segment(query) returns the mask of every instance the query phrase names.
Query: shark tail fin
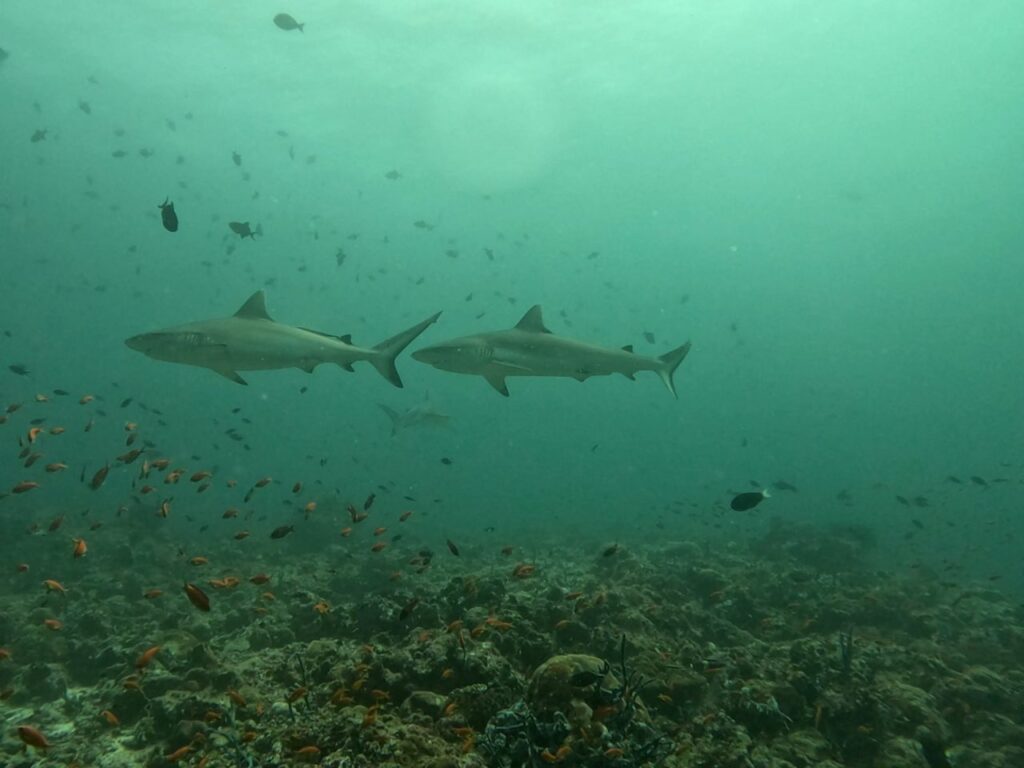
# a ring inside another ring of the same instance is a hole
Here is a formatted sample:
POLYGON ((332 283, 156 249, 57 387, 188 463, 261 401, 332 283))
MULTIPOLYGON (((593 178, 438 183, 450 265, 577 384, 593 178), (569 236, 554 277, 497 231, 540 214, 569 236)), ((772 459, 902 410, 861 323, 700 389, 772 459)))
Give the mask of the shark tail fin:
POLYGON ((663 365, 656 370, 658 374, 667 388, 672 393, 673 397, 677 397, 673 379, 675 371, 685 358, 690 350, 691 344, 689 341, 679 347, 663 355, 659 356, 659 360, 663 365))
POLYGON ((439 312, 412 327, 374 346, 373 349, 377 354, 368 359, 383 377, 395 386, 401 388, 403 384, 395 365, 395 360, 400 353, 428 327, 436 321, 441 313, 439 312))
POLYGON ((392 427, 391 436, 393 437, 397 434, 400 415, 395 410, 384 404, 378 403, 378 406, 382 409, 392 422, 392 427))

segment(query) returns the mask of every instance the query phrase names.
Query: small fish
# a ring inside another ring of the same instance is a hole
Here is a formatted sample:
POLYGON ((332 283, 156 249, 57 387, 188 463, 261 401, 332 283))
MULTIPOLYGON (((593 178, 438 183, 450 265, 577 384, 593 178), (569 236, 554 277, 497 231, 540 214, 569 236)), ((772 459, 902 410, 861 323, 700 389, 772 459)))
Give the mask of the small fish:
POLYGON ((84 113, 91 116, 92 111, 89 103, 83 100, 79 100, 78 105, 79 109, 84 113))
POLYGON ((239 167, 242 165, 242 156, 236 151, 232 151, 232 160, 235 165, 239 167))
POLYGON ((896 495, 895 498, 899 503, 905 506, 910 506, 909 500, 904 497, 900 495, 896 495))
POLYGON ((372 506, 374 502, 375 498, 375 494, 371 493, 364 502, 363 506, 363 510, 368 511, 372 506))
POLYGON ((167 198, 164 203, 158 206, 161 212, 161 218, 163 226, 168 232, 177 232, 179 224, 174 206, 174 203, 167 198))
POLYGON ((655 335, 651 332, 647 331, 643 331, 643 335, 646 341, 650 344, 654 344, 656 343, 655 339, 655 335))
POLYGON ((988 487, 988 482, 980 476, 970 476, 970 480, 975 484, 984 487, 988 487))
POLYGON ((194 584, 189 582, 184 582, 184 590, 190 601, 193 605, 201 611, 206 612, 210 612, 210 602, 208 597, 199 587, 194 584))
POLYGON ((618 553, 620 549, 620 545, 616 543, 606 548, 602 553, 602 557, 609 557, 613 556, 618 553))
POLYGON ((228 223, 229 228, 242 239, 246 238, 255 239, 256 235, 262 237, 263 233, 261 225, 257 224, 255 229, 251 229, 249 222, 243 222, 233 221, 228 223))
POLYGON ((74 544, 73 551, 73 557, 77 559, 86 555, 88 550, 85 540, 80 538, 73 539, 74 544))
POLYGON ((147 667, 152 661, 158 652, 161 650, 162 646, 156 645, 149 648, 137 657, 134 664, 135 668, 141 670, 147 667))
POLYGON ((279 13, 273 17, 274 24, 279 28, 286 31, 292 31, 297 30, 304 33, 304 23, 297 22, 290 14, 284 13, 279 13))
POLYGON ((17 732, 20 739, 25 745, 38 749, 46 750, 52 746, 43 733, 33 726, 23 725, 17 727, 17 732))
POLYGON ((295 530, 293 525, 284 525, 276 528, 270 533, 270 538, 275 539, 279 539, 283 538, 295 530))
POLYGON ((18 494, 22 494, 40 487, 38 483, 31 481, 23 481, 14 486, 11 490, 11 493, 18 494))
POLYGON ((37 143, 46 140, 47 129, 38 129, 33 132, 31 139, 31 143, 37 143))
POLYGON ((736 495, 730 502, 730 507, 735 511, 747 511, 753 509, 765 499, 770 497, 766 489, 756 492, 747 492, 736 495))
POLYGON ((442 457, 440 460, 442 464, 446 466, 450 466, 453 464, 453 460, 451 458, 447 457, 442 457))
POLYGON ((460 551, 457 545, 451 540, 447 538, 446 543, 449 550, 454 556, 460 556, 460 551))
POLYGON ((402 174, 396 170, 391 170, 384 175, 386 179, 394 181, 402 178, 402 174))
MULTIPOLYGON (((29 375, 29 369, 25 365, 21 364, 12 364, 7 367, 10 371, 18 375, 24 376, 29 375)), ((8 408, 8 413, 12 412, 8 408)))
POLYGON ((774 489, 781 491, 789 491, 794 493, 798 492, 797 487, 787 481, 781 479, 776 481, 772 485, 774 489))
POLYGON ((419 598, 413 598, 402 608, 399 614, 399 619, 403 621, 409 618, 415 609, 419 602, 419 598))
POLYGON ((104 483, 109 472, 109 465, 106 465, 96 472, 89 483, 91 490, 98 490, 104 483))

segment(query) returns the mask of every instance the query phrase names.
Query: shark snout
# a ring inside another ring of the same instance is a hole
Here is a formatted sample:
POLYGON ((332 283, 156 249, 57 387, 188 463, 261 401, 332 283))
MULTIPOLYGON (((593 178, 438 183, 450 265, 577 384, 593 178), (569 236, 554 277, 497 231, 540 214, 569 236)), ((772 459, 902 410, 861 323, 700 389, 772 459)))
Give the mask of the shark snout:
POLYGON ((134 350, 140 351, 144 351, 146 335, 145 334, 141 334, 130 337, 125 340, 125 345, 134 350))
POLYGON ((439 360, 440 354, 440 350, 434 347, 426 347, 421 349, 413 351, 411 355, 412 358, 420 362, 428 364, 433 364, 439 360))

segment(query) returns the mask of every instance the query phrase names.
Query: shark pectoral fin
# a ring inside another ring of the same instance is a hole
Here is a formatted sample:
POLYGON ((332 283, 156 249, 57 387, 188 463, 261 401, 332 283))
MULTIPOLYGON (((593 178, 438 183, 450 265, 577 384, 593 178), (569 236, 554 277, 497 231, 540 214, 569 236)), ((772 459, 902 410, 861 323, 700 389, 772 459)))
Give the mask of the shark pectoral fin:
POLYGON ((484 375, 484 377, 489 384, 497 391, 505 397, 509 397, 509 391, 506 384, 504 376, 499 374, 492 374, 490 375, 484 375))
POLYGON ((224 369, 219 369, 213 368, 212 370, 222 376, 236 383, 243 385, 247 385, 247 383, 236 371, 224 369))

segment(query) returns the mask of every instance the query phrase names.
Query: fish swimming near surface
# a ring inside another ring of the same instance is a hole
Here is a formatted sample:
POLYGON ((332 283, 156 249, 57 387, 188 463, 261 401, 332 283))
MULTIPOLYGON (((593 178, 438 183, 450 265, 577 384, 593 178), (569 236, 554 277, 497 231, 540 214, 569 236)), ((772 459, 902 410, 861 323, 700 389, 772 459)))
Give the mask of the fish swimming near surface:
POLYGON ((440 411, 430 400, 428 393, 423 402, 406 410, 399 412, 382 403, 378 404, 391 421, 392 426, 391 435, 395 436, 400 432, 411 428, 428 427, 447 427, 450 421, 450 416, 440 411))
POLYGON ((574 378, 581 382, 591 377, 619 373, 632 380, 638 371, 656 372, 672 395, 677 396, 672 376, 691 348, 690 341, 659 357, 648 357, 634 353, 631 345, 619 349, 604 347, 555 335, 544 324, 541 307, 535 304, 513 328, 457 338, 415 351, 412 356, 416 360, 450 372, 481 376, 502 395, 509 396, 505 378, 511 376, 538 376, 574 378))
POLYGON ((352 345, 350 336, 336 336, 274 322, 267 313, 264 291, 256 291, 232 317, 200 321, 134 336, 125 341, 127 346, 157 360, 207 368, 239 384, 247 383, 237 372, 298 368, 311 374, 320 363, 333 363, 350 372, 355 362, 369 361, 385 379, 397 387, 404 386, 395 366, 396 357, 440 316, 440 312, 375 346, 367 348, 352 345))
POLYGON ((284 13, 278 13, 273 19, 275 25, 281 29, 287 31, 297 30, 303 33, 304 29, 304 23, 299 23, 290 14, 284 13))
POLYGON ((167 198, 164 202, 158 206, 161 212, 161 218, 163 226, 168 232, 176 232, 179 225, 177 216, 174 207, 174 203, 167 198))
POLYGON ((255 229, 250 228, 249 222, 241 222, 233 221, 228 223, 229 228, 242 239, 248 237, 253 240, 258 236, 262 237, 263 235, 261 224, 257 224, 255 229))

